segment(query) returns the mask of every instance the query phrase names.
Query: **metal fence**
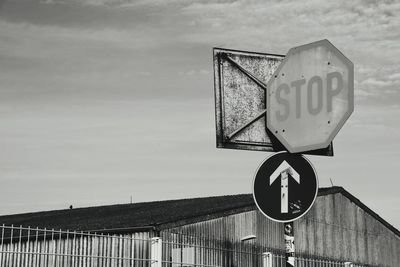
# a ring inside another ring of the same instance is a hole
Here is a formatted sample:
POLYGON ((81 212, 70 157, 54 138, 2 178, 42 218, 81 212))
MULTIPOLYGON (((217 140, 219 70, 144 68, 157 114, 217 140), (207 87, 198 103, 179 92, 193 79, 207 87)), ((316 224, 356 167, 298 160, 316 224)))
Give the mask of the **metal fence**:
MULTIPOLYGON (((253 242, 248 243, 240 242, 233 243, 224 241, 213 240, 209 240, 197 237, 174 233, 165 232, 161 234, 162 238, 162 267, 184 267, 195 266, 214 267, 218 266, 239 267, 286 267, 284 251, 271 248, 266 248, 258 246, 253 242)), ((302 257, 296 257, 295 262, 295 267, 374 267, 369 265, 357 264, 329 259, 302 257)))
MULTIPOLYGON (((296 257, 295 262, 295 267, 368 267, 368 265, 362 265, 356 264, 349 262, 345 262, 337 261, 326 259, 314 259, 310 258, 296 257)), ((263 254, 263 267, 286 267, 285 256, 281 255, 276 255, 267 252, 263 254)))
MULTIPOLYGON (((1 233, 0 248, 0 267, 145 267, 237 267, 285 267, 285 258, 280 251, 264 252, 273 250, 259 247, 252 243, 247 244, 241 243, 233 244, 225 241, 209 240, 198 237, 188 236, 177 233, 162 232, 161 237, 151 238, 149 233, 136 233, 120 235, 99 234, 95 233, 24 227, 18 227, 1 225, 0 229, 1 233)), ((361 265, 324 259, 317 259, 296 257, 296 267, 367 267, 367 265, 361 265)))
POLYGON ((241 266, 245 267, 250 266, 262 266, 262 254, 260 249, 252 244, 245 244, 233 243, 217 240, 211 240, 195 236, 184 235, 180 233, 164 232, 161 235, 163 247, 162 267, 177 267, 200 266, 205 266, 209 267, 213 266, 241 266))
POLYGON ((93 267, 116 267, 135 266, 142 267, 151 265, 151 248, 153 240, 146 237, 141 237, 134 234, 130 235, 109 235, 90 233, 84 232, 42 229, 37 228, 8 226, 2 225, 0 231, 1 231, 0 252, 0 267, 84 267, 88 266, 93 267))

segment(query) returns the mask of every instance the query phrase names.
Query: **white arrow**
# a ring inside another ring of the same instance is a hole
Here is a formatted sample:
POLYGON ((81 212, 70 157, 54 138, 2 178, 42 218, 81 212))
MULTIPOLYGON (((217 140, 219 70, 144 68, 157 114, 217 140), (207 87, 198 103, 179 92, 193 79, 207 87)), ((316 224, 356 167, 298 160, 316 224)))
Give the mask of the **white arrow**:
POLYGON ((281 179, 281 213, 288 213, 288 178, 289 178, 288 174, 290 174, 294 180, 298 183, 300 183, 300 176, 290 164, 285 161, 283 161, 279 166, 272 174, 269 178, 270 180, 270 186, 279 176, 281 179))

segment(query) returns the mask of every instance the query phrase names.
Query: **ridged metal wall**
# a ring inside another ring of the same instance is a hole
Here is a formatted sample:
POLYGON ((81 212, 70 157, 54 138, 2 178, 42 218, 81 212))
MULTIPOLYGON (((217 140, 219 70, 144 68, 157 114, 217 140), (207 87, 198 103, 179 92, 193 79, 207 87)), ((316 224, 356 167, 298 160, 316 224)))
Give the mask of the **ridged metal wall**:
MULTIPOLYGON (((318 197, 314 206, 306 215, 295 222, 295 236, 296 254, 308 257, 348 261, 378 266, 396 267, 400 266, 400 237, 376 219, 340 193, 336 193, 318 197)), ((274 222, 266 218, 259 212, 254 210, 211 220, 191 224, 177 227, 167 230, 179 233, 211 239, 223 240, 233 244, 241 242, 241 238, 251 235, 256 235, 256 240, 244 242, 252 243, 267 250, 278 253, 284 251, 283 232, 283 224, 274 222)))

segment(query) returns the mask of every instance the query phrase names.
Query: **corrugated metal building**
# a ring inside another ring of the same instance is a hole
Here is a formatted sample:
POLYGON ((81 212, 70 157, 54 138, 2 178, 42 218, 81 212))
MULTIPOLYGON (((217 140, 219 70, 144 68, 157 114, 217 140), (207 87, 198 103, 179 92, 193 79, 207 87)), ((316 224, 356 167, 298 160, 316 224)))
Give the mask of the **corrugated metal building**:
MULTIPOLYGON (((148 238, 159 236, 164 241, 174 244, 191 242, 197 244, 211 242, 225 248, 235 249, 239 246, 255 253, 269 251, 280 254, 284 249, 283 234, 283 225, 269 220, 258 211, 250 194, 239 195, 175 200, 106 206, 0 216, 0 224, 29 226, 34 227, 64 229, 133 236, 148 238), (254 238, 244 241, 249 236, 254 238)), ((381 266, 400 267, 400 232, 348 192, 341 187, 320 188, 315 204, 311 210, 294 224, 295 232, 296 256, 354 262, 369 266, 381 266)), ((229 262, 219 263, 219 266, 241 266, 233 264, 240 261, 232 258, 229 262)), ((190 250, 190 246, 186 246, 186 251, 181 246, 180 258, 186 254, 194 254, 190 250)), ((176 255, 164 249, 170 261, 176 261, 176 255)), ((256 263, 247 266, 260 266, 256 263)))

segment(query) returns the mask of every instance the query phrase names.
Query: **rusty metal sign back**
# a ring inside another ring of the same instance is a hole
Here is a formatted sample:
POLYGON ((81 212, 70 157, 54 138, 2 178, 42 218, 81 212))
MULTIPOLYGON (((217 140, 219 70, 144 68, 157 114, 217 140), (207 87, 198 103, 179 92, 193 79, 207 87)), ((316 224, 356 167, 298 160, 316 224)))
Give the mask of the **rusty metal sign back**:
MULTIPOLYGON (((217 148, 224 148, 263 151, 282 151, 286 150, 282 143, 266 128, 266 117, 267 111, 266 102, 266 85, 285 57, 281 55, 250 52, 219 48, 213 48, 213 54, 215 93, 216 123, 216 128, 217 148)), ((327 148, 309 151, 305 154, 325 155, 332 156, 333 152, 332 143, 327 148)))

